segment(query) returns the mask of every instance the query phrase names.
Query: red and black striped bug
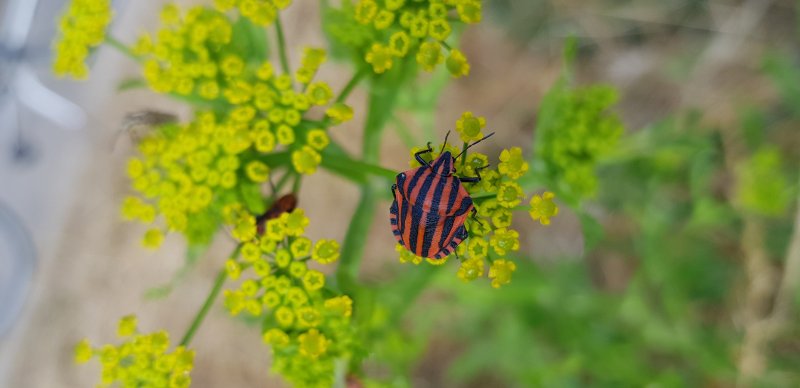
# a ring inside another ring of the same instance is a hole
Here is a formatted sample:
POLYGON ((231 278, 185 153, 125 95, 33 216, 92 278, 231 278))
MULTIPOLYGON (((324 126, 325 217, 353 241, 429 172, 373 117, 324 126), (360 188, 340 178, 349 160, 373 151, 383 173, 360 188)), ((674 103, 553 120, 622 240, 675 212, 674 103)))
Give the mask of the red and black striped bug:
MULTIPOLYGON (((429 163, 423 159, 421 155, 433 152, 429 142, 427 149, 415 153, 415 158, 422 166, 398 174, 392 189, 394 199, 390 209, 390 220, 393 233, 398 242, 408 250, 421 257, 440 259, 450 255, 455 249, 468 235, 464 224, 468 216, 475 211, 472 199, 462 183, 475 183, 481 180, 480 171, 489 165, 477 168, 475 177, 455 177, 455 161, 465 153, 466 149, 455 157, 448 151, 442 152, 436 159, 429 163)), ((493 133, 469 145, 468 148, 493 135, 493 133)))
POLYGON ((266 212, 256 218, 257 232, 259 235, 263 234, 266 221, 272 219, 279 217, 283 213, 289 213, 295 210, 298 202, 297 198, 294 194, 290 193, 279 197, 266 212))

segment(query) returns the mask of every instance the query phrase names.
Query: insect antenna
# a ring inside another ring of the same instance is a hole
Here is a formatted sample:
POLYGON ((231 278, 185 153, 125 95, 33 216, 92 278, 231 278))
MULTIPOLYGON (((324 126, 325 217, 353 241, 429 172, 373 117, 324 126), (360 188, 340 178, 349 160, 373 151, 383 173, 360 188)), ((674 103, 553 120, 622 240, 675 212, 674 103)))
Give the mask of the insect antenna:
POLYGON ((449 135, 451 131, 449 129, 445 137, 445 139, 440 151, 440 155, 443 152, 446 146, 449 135))
POLYGON ((493 132, 491 133, 469 145, 460 153, 453 159, 456 160, 461 156, 471 147, 481 142, 486 139, 487 139, 495 134, 495 132, 493 132))

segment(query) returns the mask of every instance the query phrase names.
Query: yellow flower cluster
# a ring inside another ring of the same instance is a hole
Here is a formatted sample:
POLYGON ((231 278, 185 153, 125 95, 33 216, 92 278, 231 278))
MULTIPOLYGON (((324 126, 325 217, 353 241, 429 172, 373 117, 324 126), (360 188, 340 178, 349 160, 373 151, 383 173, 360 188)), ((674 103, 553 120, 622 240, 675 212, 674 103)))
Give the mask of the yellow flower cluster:
MULTIPOLYGON (((302 60, 302 66, 293 74, 277 74, 270 62, 257 63, 247 59, 249 53, 237 51, 237 46, 232 41, 236 33, 229 15, 203 7, 191 8, 183 17, 173 5, 167 5, 162 13, 162 20, 165 25, 153 38, 148 34, 142 35, 134 50, 144 58, 144 77, 155 91, 208 100, 210 104, 228 108, 230 121, 240 129, 242 139, 250 137, 250 142, 258 153, 271 152, 278 144, 291 150, 291 159, 294 169, 300 174, 313 174, 321 162, 321 152, 329 143, 327 132, 318 126, 304 120, 304 116, 313 106, 326 106, 334 100, 333 92, 327 83, 313 80, 319 67, 326 61, 326 53, 324 49, 306 48, 302 60), (301 91, 295 90, 295 82, 301 86, 301 91)), ((335 103, 325 112, 333 124, 337 124, 352 119, 352 109, 341 103, 335 103)), ((243 1, 228 3, 238 6, 243 13, 249 3, 267 4, 267 2, 243 1)))
POLYGON ((599 161, 613 149, 619 138, 625 131, 619 116, 609 109, 618 101, 618 93, 613 87, 597 85, 581 88, 568 88, 566 82, 562 80, 557 83, 543 99, 539 113, 536 144, 538 155, 541 159, 546 174, 553 185, 558 187, 559 193, 577 200, 592 197, 597 189, 597 180, 596 171, 599 161))
MULTIPOLYGON (((143 157, 130 159, 127 172, 133 181, 133 187, 142 197, 128 197, 122 205, 122 216, 151 224, 160 215, 164 215, 165 227, 154 227, 145 234, 143 244, 154 249, 160 245, 166 230, 178 231, 186 235, 190 243, 206 244, 219 225, 223 208, 233 204, 244 204, 253 215, 264 212, 260 188, 268 181, 275 165, 267 164, 270 154, 278 154, 281 149, 288 151, 287 163, 299 174, 313 174, 321 163, 321 153, 331 142, 325 127, 353 118, 352 109, 342 103, 333 103, 327 110, 328 121, 308 121, 303 117, 312 107, 329 105, 333 99, 333 92, 327 83, 313 80, 327 56, 323 49, 306 48, 301 65, 293 75, 276 73, 271 63, 249 58, 233 41, 237 34, 229 15, 206 7, 193 7, 183 14, 175 5, 166 5, 160 15, 164 26, 154 36, 143 34, 134 49, 144 62, 144 77, 153 90, 207 102, 214 112, 201 112, 188 124, 168 124, 156 129, 142 139, 138 146, 143 157)), ((231 3, 245 13, 247 1, 231 3)))
POLYGON ((237 9, 241 15, 249 19, 258 25, 265 26, 271 25, 277 17, 279 11, 284 9, 291 5, 292 0, 214 0, 214 6, 220 11, 225 12, 233 9, 237 9))
MULTIPOLYGON (((166 229, 183 233, 191 243, 203 243, 209 241, 219 224, 223 207, 235 203, 246 203, 252 196, 260 203, 260 186, 268 179, 270 171, 268 166, 254 157, 260 151, 266 152, 273 149, 275 141, 270 132, 253 131, 244 124, 233 119, 218 120, 217 115, 210 112, 202 112, 189 124, 168 124, 152 132, 143 138, 138 146, 141 156, 132 158, 128 161, 127 172, 132 181, 132 186, 142 197, 128 197, 123 202, 121 211, 124 218, 130 220, 135 219, 148 224, 153 223, 159 214, 163 216, 166 229)), ((145 234, 144 245, 153 248, 157 248, 163 238, 162 228, 155 227, 145 234)))
POLYGON ((203 7, 192 7, 183 15, 175 4, 167 4, 161 12, 161 21, 163 25, 154 35, 143 33, 133 47, 133 52, 142 57, 144 77, 153 90, 163 93, 174 93, 186 96, 196 94, 203 98, 211 100, 216 99, 222 91, 220 81, 224 81, 226 75, 234 74, 244 70, 244 63, 227 56, 233 55, 231 45, 233 34, 232 23, 225 14, 203 7))
POLYGON ((54 46, 54 55, 53 70, 56 75, 63 76, 70 76, 76 79, 85 79, 88 75, 88 68, 84 61, 92 48, 101 44, 105 38, 105 31, 112 18, 112 8, 109 0, 72 0, 62 16, 59 25, 59 35, 54 46))
MULTIPOLYGON (((510 282, 512 273, 516 270, 516 265, 505 257, 520 249, 519 233, 511 227, 513 212, 525 196, 523 190, 518 181, 529 168, 519 147, 512 147, 501 152, 496 170, 489 167, 489 159, 487 155, 476 152, 469 153, 455 162, 456 176, 474 177, 480 173, 481 181, 477 183, 463 183, 474 202, 478 217, 469 217, 465 224, 470 237, 460 244, 456 252, 461 262, 457 275, 463 281, 471 281, 484 276, 486 263, 489 263, 488 277, 492 280, 491 285, 496 288, 510 282)), ((483 137, 484 118, 475 116, 470 112, 465 112, 456 125, 463 142, 473 141, 483 137)), ((549 218, 557 214, 558 208, 552 201, 554 197, 551 193, 545 193, 544 197, 534 196, 531 201, 531 216, 546 226, 549 222, 549 218)), ((424 259, 415 255, 398 244, 396 248, 400 255, 400 262, 421 263, 424 259)), ((411 151, 411 167, 415 168, 421 166, 413 156, 424 148, 415 147, 411 151)), ((431 161, 440 155, 442 148, 438 145, 427 157, 431 161)), ((461 150, 448 144, 443 149, 456 156, 461 150)), ((442 260, 426 259, 430 264, 442 265, 448 258, 442 260)))
POLYGON ((233 207, 227 211, 229 223, 240 233, 235 236, 242 243, 239 257, 230 258, 226 263, 226 270, 230 279, 240 282, 238 288, 224 291, 225 306, 232 315, 245 314, 263 319, 263 341, 272 347, 275 370, 295 386, 332 386, 334 375, 334 360, 348 355, 352 334, 350 323, 353 302, 347 295, 334 295, 332 291, 325 288, 326 278, 322 272, 309 267, 309 261, 327 265, 339 259, 340 247, 338 241, 322 239, 314 244, 303 234, 309 221, 301 208, 266 221, 262 234, 258 234, 254 219, 239 209, 233 207))
POLYGON ((158 387, 181 388, 187 387, 191 384, 190 372, 193 368, 194 358, 194 351, 186 349, 182 346, 178 346, 171 351, 168 333, 163 331, 147 334, 138 333, 136 326, 136 317, 132 315, 121 318, 118 328, 118 335, 124 339, 124 343, 117 345, 108 344, 95 348, 85 339, 78 343, 74 350, 74 358, 77 363, 85 363, 97 356, 102 365, 102 371, 100 387, 107 387, 117 384, 124 387, 158 387))
MULTIPOLYGON (((364 57, 365 61, 371 65, 374 72, 379 74, 391 69, 395 61, 411 55, 424 70, 431 71, 440 64, 446 63, 446 67, 453 77, 459 77, 467 75, 470 69, 466 58, 462 52, 449 46, 446 41, 453 31, 452 22, 459 21, 465 23, 478 23, 481 19, 481 0, 359 0, 350 11, 354 20, 363 26, 355 32, 368 38, 353 43, 368 43, 364 57)), ((348 32, 343 30, 340 35, 348 32)))

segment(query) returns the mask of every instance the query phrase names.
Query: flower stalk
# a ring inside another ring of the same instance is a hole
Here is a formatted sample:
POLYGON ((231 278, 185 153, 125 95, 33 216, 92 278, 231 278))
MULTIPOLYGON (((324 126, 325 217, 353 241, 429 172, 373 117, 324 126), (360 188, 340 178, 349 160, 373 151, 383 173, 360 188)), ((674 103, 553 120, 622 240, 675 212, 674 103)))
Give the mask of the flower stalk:
MULTIPOLYGON (((201 308, 195 316, 186 332, 180 342, 180 346, 188 346, 207 315, 211 307, 217 298, 227 277, 225 269, 221 269, 216 277, 213 285, 201 308)), ((232 258, 237 256, 241 249, 241 244, 238 244, 230 256, 232 258)))

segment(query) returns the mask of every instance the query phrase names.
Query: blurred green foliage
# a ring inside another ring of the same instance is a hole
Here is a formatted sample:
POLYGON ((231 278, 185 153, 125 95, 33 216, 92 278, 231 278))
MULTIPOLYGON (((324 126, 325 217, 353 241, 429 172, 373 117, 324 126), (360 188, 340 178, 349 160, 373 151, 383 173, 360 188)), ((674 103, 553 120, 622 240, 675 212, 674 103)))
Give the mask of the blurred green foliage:
MULTIPOLYGON (((677 112, 663 120, 623 135, 620 123, 608 112, 616 96, 611 87, 574 88, 565 77, 555 84, 540 107, 533 165, 541 168, 528 179, 528 185, 553 184, 579 219, 587 245, 583 257, 563 257, 545 261, 529 257, 516 258, 520 265, 510 286, 491 292, 448 276, 435 276, 434 285, 405 316, 406 336, 393 332, 376 351, 393 365, 404 365, 424 375, 429 368, 447 369, 434 385, 450 386, 557 387, 658 387, 731 386, 736 383, 743 332, 741 311, 748 283, 740 245, 744 218, 752 215, 765 222, 766 239, 764 248, 777 269, 781 267, 791 235, 794 191, 790 177, 798 175, 797 157, 774 139, 797 136, 794 131, 800 101, 793 86, 782 86, 783 102, 778 106, 744 108, 737 126, 718 129, 703 123, 701 112, 677 112), (578 182, 567 173, 571 169, 542 148, 561 142, 599 151, 582 173, 584 178, 578 182), (734 172, 727 163, 724 130, 741 137, 745 145, 734 172), (582 125, 591 129, 572 139, 570 131, 582 125), (423 354, 438 354, 447 348, 444 359, 423 358, 423 354)), ((769 369, 753 386, 797 386, 800 380, 796 322, 768 350, 769 369)), ((766 69, 779 85, 785 85, 800 74, 787 66, 786 58, 770 58, 766 69)), ((414 386, 413 381, 394 382, 394 386, 414 386)))

